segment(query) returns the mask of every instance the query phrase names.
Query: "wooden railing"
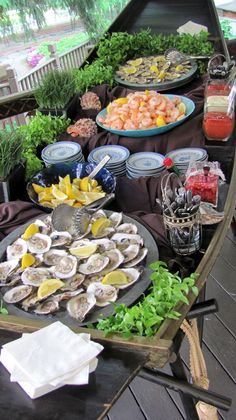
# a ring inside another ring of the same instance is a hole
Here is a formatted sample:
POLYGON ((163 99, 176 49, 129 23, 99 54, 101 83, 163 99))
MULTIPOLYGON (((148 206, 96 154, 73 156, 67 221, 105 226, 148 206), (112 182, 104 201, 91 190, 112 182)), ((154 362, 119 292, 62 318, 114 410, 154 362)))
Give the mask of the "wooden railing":
MULTIPOLYGON (((18 78, 15 70, 11 67, 6 68, 6 82, 0 84, 0 98, 20 92, 34 90, 40 82, 41 78, 50 70, 62 68, 68 70, 74 68, 79 68, 85 60, 89 53, 90 47, 90 41, 87 41, 62 54, 58 55, 54 45, 49 45, 50 57, 47 61, 31 71, 22 78, 18 78)), ((12 127, 18 125, 26 124, 27 120, 25 114, 18 115, 0 120, 0 129, 7 126, 12 127)))

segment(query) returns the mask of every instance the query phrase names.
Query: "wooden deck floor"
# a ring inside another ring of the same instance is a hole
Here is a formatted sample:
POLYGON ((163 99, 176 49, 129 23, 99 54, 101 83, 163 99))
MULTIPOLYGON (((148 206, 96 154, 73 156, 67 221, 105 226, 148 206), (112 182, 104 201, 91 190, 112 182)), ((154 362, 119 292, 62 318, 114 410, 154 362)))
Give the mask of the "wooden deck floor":
MULTIPOLYGON (((219 418, 222 419, 232 420, 236 419, 236 326, 235 317, 236 319, 236 230, 230 229, 225 239, 220 255, 211 272, 207 281, 207 287, 206 298, 216 298, 219 306, 218 313, 206 316, 204 321, 203 348, 204 355, 207 366, 210 383, 210 390, 220 393, 232 399, 232 405, 229 412, 223 411, 219 411, 219 418)), ((160 386, 149 382, 141 378, 136 377, 110 411, 106 420, 180 420, 185 418, 182 404, 179 396, 176 392, 167 390, 160 386)), ((188 348, 187 342, 184 340, 181 351, 181 355, 187 371, 189 371, 188 348)), ((168 366, 165 371, 170 373, 168 366)))

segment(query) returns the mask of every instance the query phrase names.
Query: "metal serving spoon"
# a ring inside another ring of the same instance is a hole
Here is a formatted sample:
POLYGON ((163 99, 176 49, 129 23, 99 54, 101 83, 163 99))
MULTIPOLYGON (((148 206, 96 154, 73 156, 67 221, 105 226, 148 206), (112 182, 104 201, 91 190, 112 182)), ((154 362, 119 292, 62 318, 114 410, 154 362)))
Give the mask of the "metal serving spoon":
POLYGON ((167 61, 173 63, 179 63, 183 62, 187 60, 194 59, 209 59, 210 57, 211 56, 201 55, 197 56, 193 55, 187 55, 174 48, 170 48, 165 51, 164 55, 167 61))
POLYGON ((69 232, 73 236, 78 236, 84 234, 87 230, 92 216, 95 212, 103 207, 115 198, 115 193, 111 193, 103 197, 86 206, 79 208, 75 208, 67 204, 62 203, 55 208, 52 213, 52 222, 53 228, 57 231, 65 231, 69 232))

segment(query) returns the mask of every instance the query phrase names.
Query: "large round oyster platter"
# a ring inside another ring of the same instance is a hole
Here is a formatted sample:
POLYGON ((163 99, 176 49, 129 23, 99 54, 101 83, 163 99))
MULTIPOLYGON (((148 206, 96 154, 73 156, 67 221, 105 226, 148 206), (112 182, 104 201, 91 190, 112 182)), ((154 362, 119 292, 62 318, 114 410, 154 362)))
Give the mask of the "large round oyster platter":
POLYGON ((150 263, 157 260, 159 256, 157 246, 152 236, 144 226, 135 220, 121 213, 100 210, 100 214, 95 213, 94 218, 105 217, 111 221, 106 233, 94 239, 90 230, 83 238, 71 238, 50 229, 50 216, 45 216, 33 222, 40 226, 40 233, 36 233, 26 241, 21 238, 32 221, 15 230, 1 242, 0 251, 0 297, 8 311, 12 315, 27 319, 58 320, 72 326, 84 325, 96 322, 99 318, 111 315, 114 311, 113 300, 116 304, 123 303, 129 306, 135 302, 145 291, 150 283, 150 275, 151 271, 148 267, 150 263), (39 298, 39 289, 42 284, 40 278, 41 273, 49 280, 56 277, 63 285, 53 293, 39 298), (101 282, 101 277, 114 270, 122 271, 128 279, 128 283, 117 286, 101 282), (22 259, 18 259, 26 252, 33 254, 37 262, 33 266, 21 269, 22 259), (90 245, 94 246, 96 242, 96 250, 93 255, 79 256, 73 252, 78 247, 90 245), (104 286, 108 297, 104 300, 99 294, 104 286), (23 293, 24 297, 19 300, 18 293, 23 293), (83 317, 80 312, 85 301, 83 317), (5 279, 5 270, 10 270, 10 272, 5 279), (39 247, 45 240, 45 249, 39 247), (79 317, 78 315, 78 297, 79 303, 79 317), (98 272, 97 265, 101 262, 98 272), (25 247, 25 242, 27 243, 28 251, 25 247), (35 278, 35 270, 38 271, 35 278), (52 304, 52 309, 48 310, 52 304))
POLYGON ((167 91, 186 84, 194 78, 197 71, 197 64, 195 60, 190 60, 183 63, 171 63, 167 61, 163 55, 152 55, 154 56, 142 57, 133 60, 129 60, 118 68, 115 75, 115 80, 121 85, 139 90, 142 89, 156 89, 159 91, 167 91))

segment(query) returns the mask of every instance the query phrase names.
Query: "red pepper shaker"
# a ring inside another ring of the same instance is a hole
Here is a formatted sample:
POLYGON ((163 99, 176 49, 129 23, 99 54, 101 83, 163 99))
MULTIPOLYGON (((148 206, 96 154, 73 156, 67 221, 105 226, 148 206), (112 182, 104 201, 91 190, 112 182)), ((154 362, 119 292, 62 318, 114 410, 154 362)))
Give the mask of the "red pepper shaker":
POLYGON ((233 85, 233 81, 230 76, 235 62, 225 62, 221 65, 212 65, 210 59, 208 67, 208 80, 205 89, 204 112, 203 125, 203 129, 205 136, 208 140, 223 141, 227 141, 230 137, 234 128, 235 115, 234 110, 234 98, 231 93, 233 85))

